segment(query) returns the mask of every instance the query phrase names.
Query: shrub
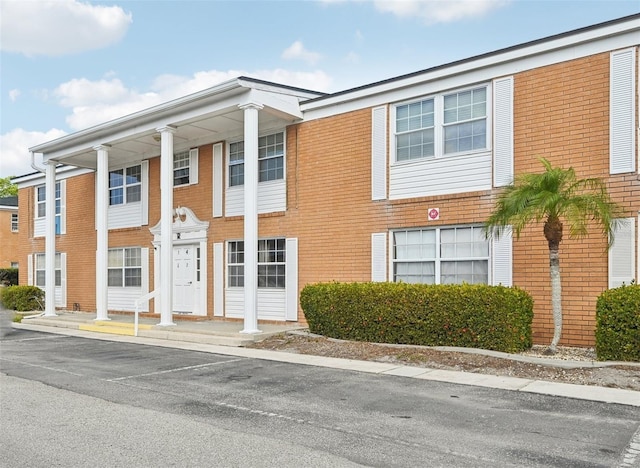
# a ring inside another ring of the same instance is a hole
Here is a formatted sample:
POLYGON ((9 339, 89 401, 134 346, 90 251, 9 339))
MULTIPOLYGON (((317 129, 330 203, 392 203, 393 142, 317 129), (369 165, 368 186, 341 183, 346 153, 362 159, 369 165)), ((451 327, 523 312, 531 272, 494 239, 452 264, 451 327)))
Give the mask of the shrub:
POLYGON ((9 285, 18 285, 18 274, 19 270, 16 268, 5 268, 0 270, 0 284, 9 285))
POLYGON ((37 310, 42 310, 44 301, 44 291, 35 286, 28 286, 10 286, 3 288, 2 287, 0 299, 6 309, 23 312, 37 310))
POLYGON ((531 323, 533 318, 533 301, 530 295, 523 290, 513 287, 478 285, 430 285, 395 283, 334 283, 307 285, 301 292, 300 302, 311 332, 335 338, 362 341, 433 346, 450 346, 471 347, 510 352, 517 352, 532 347, 531 323))
POLYGON ((640 361, 640 285, 626 286, 605 291, 598 297, 596 307, 596 353, 598 360, 640 361))

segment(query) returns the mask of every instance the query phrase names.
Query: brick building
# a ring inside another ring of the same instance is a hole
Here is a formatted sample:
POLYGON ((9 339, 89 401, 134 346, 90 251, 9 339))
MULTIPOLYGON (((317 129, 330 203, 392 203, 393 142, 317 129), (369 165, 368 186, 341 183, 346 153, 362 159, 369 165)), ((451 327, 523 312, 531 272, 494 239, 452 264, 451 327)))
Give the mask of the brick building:
POLYGON ((629 220, 619 231, 611 251, 597 230, 582 240, 565 239, 561 246, 564 328, 562 344, 593 345, 596 297, 604 290, 637 279, 636 229, 640 200, 637 160, 639 14, 333 94, 325 94, 244 77, 30 148, 38 172, 18 178, 20 229, 21 282, 39 285, 47 290, 46 315, 60 308, 95 311, 97 318, 107 318, 109 313, 133 310, 138 299, 142 310, 158 314, 161 325, 172 325, 175 314, 244 321, 244 332, 255 332, 261 321, 305 321, 297 299, 304 285, 320 281, 404 281, 433 283, 462 282, 517 285, 532 293, 535 301, 534 341, 548 342, 553 332, 547 247, 541 225, 528 228, 518 240, 507 236, 487 241, 480 230, 500 190, 518 173, 542 170, 537 158, 543 155, 555 165, 575 167, 578 177, 602 177, 629 220))
POLYGON ((19 239, 18 235, 19 231, 18 196, 10 196, 6 197, 0 197, 0 268, 19 268, 19 256, 18 251, 19 239))

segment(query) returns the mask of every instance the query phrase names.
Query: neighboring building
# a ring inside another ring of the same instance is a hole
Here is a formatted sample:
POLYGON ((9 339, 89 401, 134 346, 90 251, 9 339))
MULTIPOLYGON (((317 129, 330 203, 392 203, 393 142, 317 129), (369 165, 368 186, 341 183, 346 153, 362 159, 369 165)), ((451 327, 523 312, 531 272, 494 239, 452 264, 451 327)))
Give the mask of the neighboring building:
POLYGON ((18 196, 11 196, 7 197, 0 197, 0 269, 11 268, 19 268, 19 253, 18 249, 19 241, 19 223, 18 200, 18 196))
POLYGON ((500 190, 519 173, 542 170, 537 157, 544 156, 555 165, 575 167, 578 177, 604 177, 615 200, 622 204, 630 221, 619 231, 611 252, 597 230, 581 241, 565 238, 561 247, 564 323, 563 344, 594 345, 595 300, 604 289, 637 279, 637 220, 640 207, 640 184, 638 180, 638 55, 640 14, 329 95, 241 77, 188 96, 30 148, 31 154, 43 154, 43 171, 16 179, 20 192, 20 248, 20 281, 47 288, 46 314, 52 315, 57 307, 96 311, 97 318, 107 318, 110 311, 134 311, 136 299, 158 290, 156 301, 142 300, 141 309, 159 314, 161 325, 173 325, 173 313, 221 319, 244 319, 244 332, 256 332, 258 320, 305 322, 297 300, 304 285, 321 281, 399 281, 432 283, 461 282, 518 285, 531 293, 535 299, 534 341, 549 342, 553 330, 547 248, 541 225, 527 229, 517 241, 508 236, 487 242, 480 230, 500 190))

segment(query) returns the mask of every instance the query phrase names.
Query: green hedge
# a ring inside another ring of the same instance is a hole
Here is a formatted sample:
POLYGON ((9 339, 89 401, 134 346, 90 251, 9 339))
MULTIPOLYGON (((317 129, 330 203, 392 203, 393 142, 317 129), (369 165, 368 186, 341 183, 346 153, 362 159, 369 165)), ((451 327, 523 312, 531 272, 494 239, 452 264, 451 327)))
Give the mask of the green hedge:
POLYGON ((596 310, 596 355, 599 360, 634 361, 640 361, 640 285, 630 285, 604 291, 597 299, 596 310))
POLYGON ((19 270, 16 268, 4 268, 0 270, 0 284, 11 285, 18 285, 18 276, 19 270))
POLYGON ((0 299, 6 309, 22 312, 38 310, 42 310, 44 302, 44 291, 35 286, 28 286, 11 286, 0 288, 0 299))
POLYGON ((301 292, 300 302, 311 332, 334 338, 360 341, 435 346, 452 346, 480 348, 508 352, 517 352, 530 348, 532 344, 533 299, 523 290, 513 287, 478 285, 428 285, 397 283, 341 283, 333 282, 308 285, 301 292))

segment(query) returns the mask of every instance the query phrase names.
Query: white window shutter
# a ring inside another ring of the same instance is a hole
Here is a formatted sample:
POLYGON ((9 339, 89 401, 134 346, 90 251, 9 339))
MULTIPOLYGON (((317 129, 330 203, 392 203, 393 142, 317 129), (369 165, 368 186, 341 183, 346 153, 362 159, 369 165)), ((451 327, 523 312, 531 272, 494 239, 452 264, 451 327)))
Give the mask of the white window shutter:
POLYGON ((189 176, 189 184, 198 184, 198 166, 199 152, 197 148, 193 149, 190 149, 189 154, 190 159, 189 176))
MULTIPOLYGON (((149 248, 141 248, 141 294, 145 295, 149 293, 149 248)), ((144 312, 149 312, 149 300, 142 302, 140 310, 144 312)), ((135 303, 134 308, 135 310, 135 303)))
POLYGON ((214 316, 224 316, 224 264, 223 243, 214 243, 213 248, 213 262, 214 272, 213 276, 214 298, 214 316))
POLYGON ((67 256, 66 252, 62 252, 60 255, 61 279, 60 294, 60 303, 55 305, 65 308, 67 307, 67 270, 66 266, 67 260, 67 256))
POLYGON ((494 173, 494 186, 499 187, 508 185, 513 182, 514 172, 513 135, 513 77, 499 79, 494 81, 494 114, 493 118, 494 126, 494 159, 493 163, 494 173))
POLYGON ((143 160, 145 161, 141 161, 141 211, 142 209, 141 218, 141 225, 148 225, 149 199, 149 164, 148 160, 143 160))
POLYGON ((621 220, 621 222, 614 234, 614 241, 608 253, 609 259, 609 288, 615 288, 620 286, 624 283, 628 285, 635 279, 635 222, 634 218, 626 218, 621 220))
POLYGON ((512 286, 512 232, 511 228, 506 228, 499 237, 497 235, 492 238, 492 254, 491 258, 492 266, 492 285, 512 286))
POLYGON ((290 321, 298 321, 298 238, 286 238, 286 245, 285 289, 286 293, 285 314, 285 320, 290 321))
POLYGON ((372 192, 372 200, 383 200, 387 198, 386 190, 387 182, 387 169, 386 165, 387 157, 387 135, 386 131, 387 111, 386 107, 380 107, 372 109, 372 151, 371 170, 372 192))
POLYGON ((383 282, 387 281, 387 233, 373 233, 371 239, 371 281, 376 282, 383 282))
POLYGON ((60 188, 60 234, 66 234, 66 180, 59 180, 60 188))
POLYGON ((636 96, 635 83, 635 49, 627 49, 611 53, 610 74, 610 174, 630 172, 635 171, 635 100, 636 96))
POLYGON ((27 284, 32 286, 33 284, 34 286, 34 256, 30 253, 27 257, 27 284))
POLYGON ((223 205, 222 201, 224 184, 223 183, 223 150, 222 143, 213 144, 213 217, 222 217, 223 213, 223 205))

